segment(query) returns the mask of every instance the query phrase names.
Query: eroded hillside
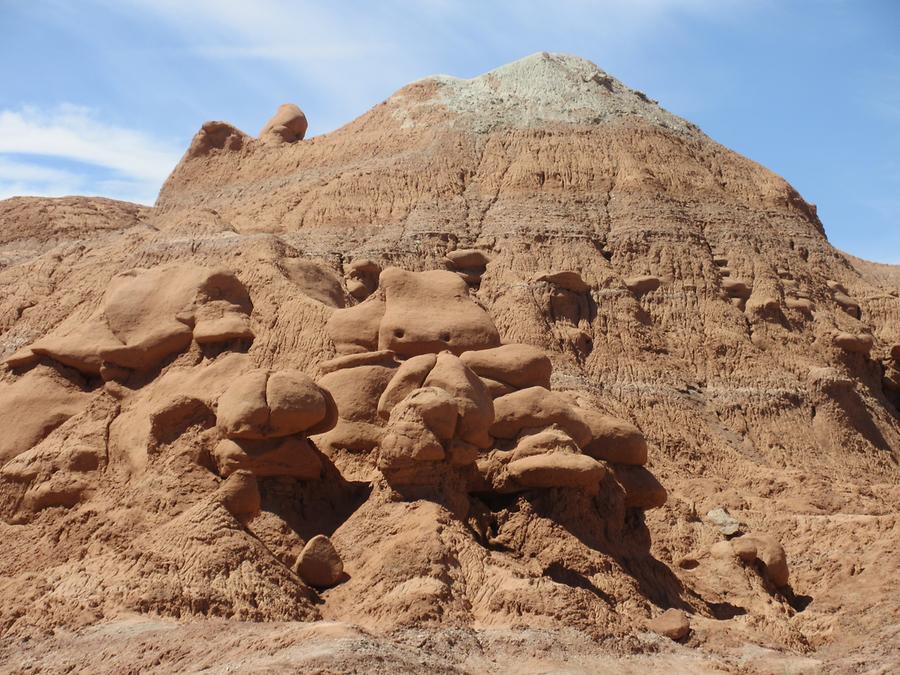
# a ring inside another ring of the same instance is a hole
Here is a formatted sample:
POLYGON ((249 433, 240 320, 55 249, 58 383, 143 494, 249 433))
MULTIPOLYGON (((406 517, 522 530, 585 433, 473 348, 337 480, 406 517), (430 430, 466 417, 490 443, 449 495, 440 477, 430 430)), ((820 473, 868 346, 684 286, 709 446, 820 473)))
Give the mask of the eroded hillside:
POLYGON ((0 655, 12 668, 116 670, 128 662, 166 670, 196 667, 353 669, 432 670, 595 669, 599 657, 621 670, 840 670, 888 668, 897 662, 900 414, 900 272, 850 257, 831 247, 814 209, 785 180, 725 148, 581 58, 539 53, 469 81, 440 76, 411 84, 342 129, 308 140, 300 109, 283 106, 256 138, 222 122, 205 123, 151 208, 86 198, 0 201, 0 419, 7 430, 0 442, 0 593, 0 655))

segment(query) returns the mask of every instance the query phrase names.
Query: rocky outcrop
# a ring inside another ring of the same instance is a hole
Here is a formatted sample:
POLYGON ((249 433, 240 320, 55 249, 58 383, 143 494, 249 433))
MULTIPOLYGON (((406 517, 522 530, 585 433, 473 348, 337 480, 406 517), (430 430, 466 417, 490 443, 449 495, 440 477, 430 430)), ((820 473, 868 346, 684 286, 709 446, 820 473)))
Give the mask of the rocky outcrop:
POLYGON ((119 379, 131 371, 145 371, 158 367, 164 359, 187 349, 192 341, 205 345, 252 339, 254 334, 250 327, 249 314, 252 306, 246 290, 233 273, 184 265, 147 269, 120 274, 110 282, 100 306, 87 321, 72 321, 15 354, 10 365, 20 367, 37 362, 37 356, 45 356, 88 375, 100 375, 107 379, 119 379))
POLYGON ((304 139, 308 126, 307 118, 301 109, 294 104, 286 103, 280 105, 273 117, 265 124, 259 134, 260 141, 269 142, 276 142, 293 143, 304 139))
POLYGON ((897 393, 898 287, 895 269, 854 260, 830 247, 814 208, 780 177, 717 144, 694 127, 580 58, 540 53, 470 81, 441 76, 413 83, 343 128, 304 142, 286 127, 254 140, 226 123, 206 124, 151 208, 81 199, 0 202, 0 374, 0 416, 7 428, 0 472, 1 660, 15 670, 92 670, 98 661, 58 656, 72 640, 105 642, 141 635, 133 662, 112 669, 218 667, 218 646, 241 650, 233 667, 266 670, 283 664, 247 660, 276 643, 295 668, 341 670, 326 658, 297 665, 297 621, 327 632, 352 623, 359 649, 329 646, 320 653, 375 655, 390 635, 404 659, 386 662, 385 669, 565 670, 603 661, 608 644, 631 670, 675 658, 673 669, 823 670, 872 669, 887 661, 896 574, 897 393), (297 566, 304 549, 318 535, 327 535, 346 569, 335 585, 309 587, 297 566), (645 633, 649 620, 673 606, 687 613, 695 636, 688 651, 645 633), (161 633, 177 617, 179 638, 159 651, 136 625, 161 633), (791 563, 785 587, 778 548, 736 535, 744 531, 772 536, 791 563), (726 508, 740 528, 729 535, 700 514, 726 508), (871 336, 871 348, 851 353, 832 341, 834 335, 871 336), (724 535, 732 538, 724 558, 710 552, 724 535), (48 391, 38 411, 31 391, 48 391), (508 660, 541 653, 541 663, 508 660))

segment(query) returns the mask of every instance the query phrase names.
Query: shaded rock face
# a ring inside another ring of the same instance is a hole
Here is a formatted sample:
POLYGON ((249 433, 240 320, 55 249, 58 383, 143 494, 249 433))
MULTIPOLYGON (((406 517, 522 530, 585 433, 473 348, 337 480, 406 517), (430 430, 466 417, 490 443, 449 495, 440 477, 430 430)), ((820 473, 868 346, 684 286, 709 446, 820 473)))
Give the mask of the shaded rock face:
MULTIPOLYGON (((666 608, 686 612, 660 633, 678 635, 689 615, 690 644, 733 665, 735 645, 764 644, 777 656, 839 659, 864 647, 873 664, 884 659, 895 594, 900 380, 900 272, 843 255, 829 245, 817 215, 785 181, 715 142, 583 59, 540 53, 472 80, 438 77, 413 83, 344 128, 304 142, 297 111, 273 119, 256 139, 221 121, 204 125, 152 208, 81 198, 0 201, 0 419, 7 430, 0 441, 0 534, 3 538, 0 628, 18 644, 38 644, 55 628, 77 629, 129 613, 168 617, 226 617, 248 621, 343 620, 379 636, 408 626, 439 632, 486 627, 582 636, 581 645, 632 644, 666 608), (752 534, 731 539, 698 515, 722 507, 752 534), (306 559, 324 561, 328 579, 304 577, 306 559)), ((766 663, 762 671, 806 668, 766 663)))

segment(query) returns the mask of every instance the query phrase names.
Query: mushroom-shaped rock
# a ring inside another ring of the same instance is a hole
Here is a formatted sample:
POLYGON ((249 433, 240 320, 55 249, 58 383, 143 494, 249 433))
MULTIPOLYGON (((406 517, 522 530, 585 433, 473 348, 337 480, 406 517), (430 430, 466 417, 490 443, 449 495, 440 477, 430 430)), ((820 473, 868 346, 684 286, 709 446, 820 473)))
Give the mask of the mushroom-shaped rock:
MULTIPOLYGON (((478 417, 482 412, 473 403, 472 396, 465 381, 460 382, 453 366, 441 368, 440 357, 459 360, 449 353, 438 356, 438 364, 433 371, 440 386, 429 385, 427 381, 424 386, 412 392, 391 409, 385 435, 381 443, 378 465, 388 482, 394 485, 430 485, 438 481, 441 473, 433 463, 446 461, 448 465, 457 467, 474 464, 479 448, 489 444, 481 441, 491 417, 479 422, 478 417)), ((477 381, 477 376, 470 376, 477 381)))
POLYGON ((622 487, 625 493, 625 508, 637 508, 647 510, 663 506, 667 499, 667 492, 652 473, 643 467, 638 466, 614 465, 613 469, 615 477, 622 487))
POLYGON ((273 117, 264 125, 259 134, 261 140, 272 140, 281 142, 292 143, 304 139, 308 126, 308 121, 302 110, 294 104, 286 103, 280 105, 273 117))
POLYGON ((525 344, 508 344, 499 347, 465 352, 460 357, 463 363, 481 377, 495 380, 519 389, 537 386, 549 389, 552 365, 545 351, 537 347, 525 344))
POLYGON ((488 431, 494 419, 494 408, 492 398, 480 378, 473 372, 456 356, 447 351, 438 355, 434 367, 425 378, 424 387, 437 387, 449 393, 455 400, 459 415, 459 425, 456 433, 461 439, 482 448, 490 447, 491 443, 488 431))
POLYGON ((320 478, 323 466, 320 456, 307 439, 293 436, 285 438, 264 440, 245 440, 223 439, 215 447, 212 454, 219 474, 226 478, 239 471, 247 471, 258 477, 291 477, 302 480, 316 480, 320 478))
POLYGON ((648 627, 653 632, 676 641, 682 640, 690 633, 690 623, 686 614, 681 610, 672 608, 667 610, 649 622, 648 627))
POLYGON ((451 264, 455 269, 484 268, 491 259, 483 252, 476 249, 457 249, 446 253, 446 257, 451 264))
POLYGON ((850 353, 868 354, 874 346, 874 339, 872 335, 868 334, 853 334, 844 332, 840 332, 833 335, 832 340, 832 344, 836 347, 850 353))
POLYGON ((407 357, 446 350, 459 354, 468 350, 489 348, 499 345, 499 335, 496 327, 485 310, 472 300, 465 282, 455 273, 442 270, 410 272, 396 268, 386 268, 378 278, 385 295, 386 309, 380 323, 378 334, 378 348, 392 350, 402 357, 407 357))
POLYGON ((245 318, 249 307, 249 296, 240 281, 230 272, 181 265, 123 274, 113 279, 104 297, 103 315, 110 330, 122 344, 98 350, 101 358, 119 366, 140 370, 156 366, 164 357, 184 349, 192 342, 192 324, 201 324, 201 335, 206 343, 229 340, 239 323, 241 336, 252 336, 245 318), (217 321, 222 333, 207 323, 217 321))
POLYGON ((114 336, 105 322, 98 320, 89 320, 71 330, 60 334, 53 333, 40 339, 30 346, 29 350, 34 354, 48 356, 60 363, 89 375, 99 375, 104 362, 100 355, 101 351, 122 346, 121 342, 114 336))
POLYGON ((585 455, 560 452, 533 455, 512 461, 506 466, 507 484, 501 491, 510 491, 513 485, 522 488, 552 488, 557 487, 580 488, 590 488, 599 484, 607 472, 602 464, 585 455))
POLYGON ((490 434, 496 438, 515 439, 524 429, 542 429, 555 424, 565 431, 581 448, 585 447, 591 438, 590 429, 577 411, 563 396, 542 387, 529 387, 512 393, 494 400, 494 410, 495 420, 490 429, 490 434))
POLYGON ((647 461, 647 444, 643 435, 637 427, 628 422, 593 410, 579 409, 578 412, 589 428, 592 440, 582 448, 584 452, 594 458, 617 464, 638 465, 644 465, 647 461))
POLYGON ((566 270, 568 271, 546 272, 541 272, 532 277, 535 282, 545 282, 576 293, 585 293, 590 290, 590 286, 586 283, 578 272, 566 270))
POLYGON ((319 433, 328 430, 322 427, 323 422, 330 421, 329 429, 336 422, 328 419, 330 415, 330 398, 307 376, 299 371, 277 371, 273 373, 263 370, 254 370, 238 377, 218 399, 217 424, 224 434, 230 438, 253 439, 275 438, 304 432, 319 433))
POLYGON ((326 536, 321 534, 315 536, 308 541, 302 550, 297 560, 296 569, 297 574, 307 585, 317 588, 327 588, 335 585, 341 580, 343 573, 343 563, 341 558, 330 539, 326 536))
POLYGON ((638 297, 658 289, 661 283, 659 277, 648 275, 642 276, 634 276, 625 278, 624 283, 630 292, 638 297))
POLYGON ((216 492, 215 497, 227 510, 240 520, 249 520, 259 514, 261 506, 261 498, 256 478, 250 471, 238 470, 231 474, 219 487, 216 492))

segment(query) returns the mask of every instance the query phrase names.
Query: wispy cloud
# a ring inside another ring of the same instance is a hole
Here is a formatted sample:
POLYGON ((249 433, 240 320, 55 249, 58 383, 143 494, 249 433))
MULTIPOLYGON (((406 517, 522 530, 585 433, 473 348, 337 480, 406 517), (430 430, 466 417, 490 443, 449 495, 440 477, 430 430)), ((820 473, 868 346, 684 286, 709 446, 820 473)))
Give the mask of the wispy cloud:
POLYGON ((115 196, 144 202, 153 202, 160 185, 179 159, 182 150, 172 144, 161 142, 141 132, 105 123, 91 109, 63 103, 50 111, 26 106, 17 110, 0 110, 0 196, 23 194, 58 196, 81 190, 88 193, 98 193, 105 187, 114 186, 115 196), (92 167, 79 171, 43 165, 39 159, 54 161, 62 160, 92 167))
POLYGON ((748 3, 737 0, 557 0, 551 8, 510 0, 491 2, 428 0, 414 3, 386 0, 376 3, 324 3, 307 0, 258 0, 250 4, 241 0, 130 0, 109 6, 163 22, 193 54, 214 66, 229 63, 232 77, 248 91, 261 85, 328 102, 329 119, 310 118, 313 129, 318 134, 350 119, 406 83, 431 74, 446 73, 467 76, 482 74, 485 62, 498 66, 537 50, 583 50, 586 44, 611 52, 632 47, 671 27, 678 15, 725 16, 748 3), (330 110, 344 110, 341 119, 333 117, 330 110))

